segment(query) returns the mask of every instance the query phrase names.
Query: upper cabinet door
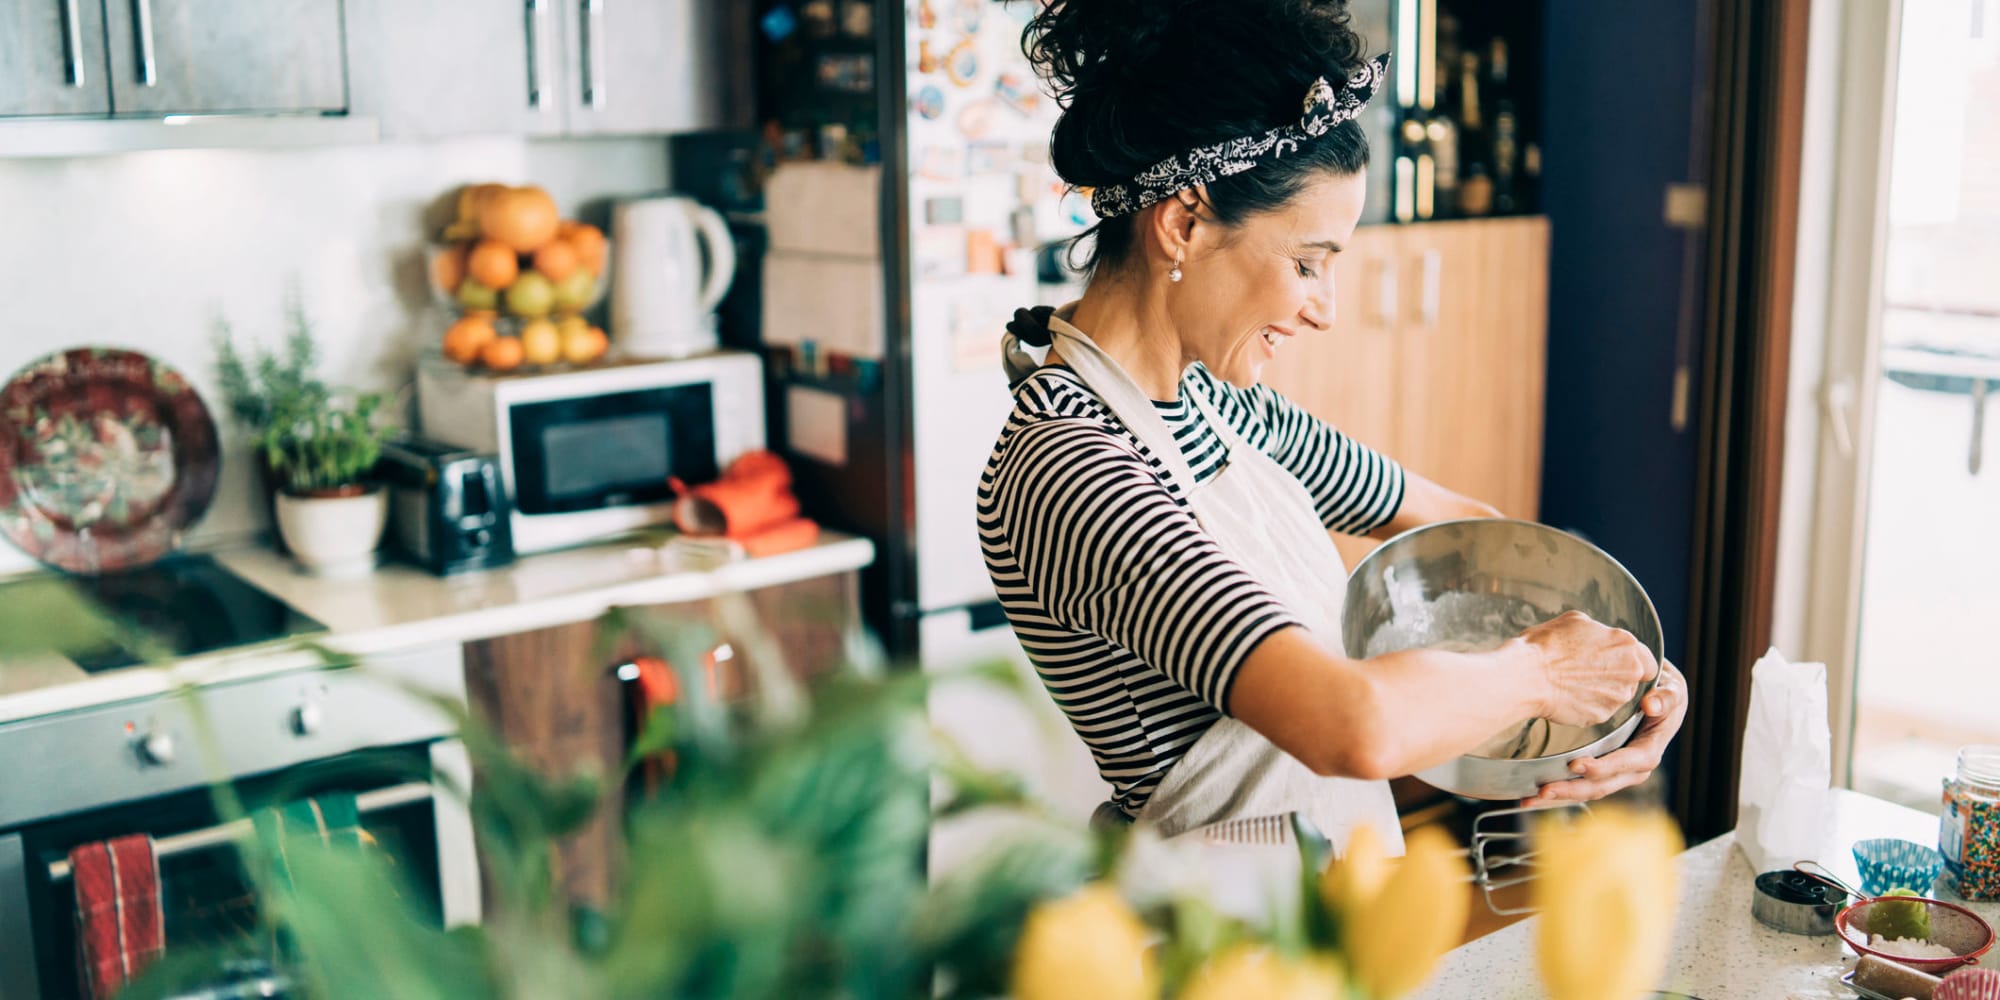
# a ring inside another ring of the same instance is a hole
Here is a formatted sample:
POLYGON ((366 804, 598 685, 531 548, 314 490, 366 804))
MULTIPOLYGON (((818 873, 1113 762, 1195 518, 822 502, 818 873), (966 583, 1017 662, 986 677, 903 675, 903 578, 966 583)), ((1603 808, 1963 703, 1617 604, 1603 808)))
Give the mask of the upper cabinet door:
POLYGON ((723 8, 737 6, 717 0, 551 0, 563 6, 567 47, 567 131, 575 134, 658 133, 713 128, 726 124, 725 65, 730 42, 729 27, 723 8))
POLYGON ((103 115, 110 111, 110 91, 106 74, 102 0, 17 0, 0 4, 0 116, 103 115))
POLYGON ((483 134, 551 134, 561 131, 565 106, 563 20, 557 8, 568 0, 346 0, 350 110, 379 120, 383 138, 421 138, 483 134))
POLYGON ((341 0, 104 0, 112 82, 112 111, 117 114, 343 111, 347 108, 341 0))

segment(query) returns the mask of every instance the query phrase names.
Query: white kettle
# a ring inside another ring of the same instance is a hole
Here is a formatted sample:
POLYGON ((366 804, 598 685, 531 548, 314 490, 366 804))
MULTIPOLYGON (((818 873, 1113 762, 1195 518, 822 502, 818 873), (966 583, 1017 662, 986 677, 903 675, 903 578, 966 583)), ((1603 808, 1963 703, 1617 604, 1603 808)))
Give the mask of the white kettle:
POLYGON ((687 197, 669 196, 624 201, 613 208, 613 278, 611 290, 611 337, 623 355, 636 358, 674 358, 714 351, 718 345, 715 311, 735 275, 736 255, 733 240, 722 217, 715 211, 687 197))

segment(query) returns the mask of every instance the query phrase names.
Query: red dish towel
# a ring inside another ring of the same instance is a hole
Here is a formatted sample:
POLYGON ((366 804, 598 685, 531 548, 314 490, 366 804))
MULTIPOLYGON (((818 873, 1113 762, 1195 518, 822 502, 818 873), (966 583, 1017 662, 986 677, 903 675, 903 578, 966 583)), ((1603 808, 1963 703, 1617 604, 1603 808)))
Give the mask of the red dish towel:
POLYGON ((164 918, 161 900, 159 871, 152 838, 141 833, 80 846, 69 851, 78 931, 78 955, 89 996, 97 1000, 107 1000, 162 953, 164 918))

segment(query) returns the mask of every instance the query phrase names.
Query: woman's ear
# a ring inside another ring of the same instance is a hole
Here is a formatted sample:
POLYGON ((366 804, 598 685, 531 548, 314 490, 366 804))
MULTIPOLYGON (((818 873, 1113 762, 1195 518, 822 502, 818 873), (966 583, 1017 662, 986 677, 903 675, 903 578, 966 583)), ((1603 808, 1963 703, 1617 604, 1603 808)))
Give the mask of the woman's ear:
POLYGON ((1144 254, 1151 265, 1165 267, 1177 262, 1184 262, 1192 256, 1191 245, 1198 219, 1193 206, 1184 199, 1185 191, 1176 196, 1162 199, 1149 210, 1145 230, 1145 240, 1150 252, 1144 254))

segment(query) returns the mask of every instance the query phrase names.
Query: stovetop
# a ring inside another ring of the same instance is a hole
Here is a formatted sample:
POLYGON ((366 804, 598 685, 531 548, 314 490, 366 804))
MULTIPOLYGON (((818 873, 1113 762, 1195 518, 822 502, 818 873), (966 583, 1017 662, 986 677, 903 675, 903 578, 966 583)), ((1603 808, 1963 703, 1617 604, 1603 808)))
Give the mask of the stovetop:
MULTIPOLYGON (((97 672, 138 665, 150 658, 194 656, 326 630, 323 625, 227 571, 210 556, 181 554, 144 569, 96 577, 47 575, 0 583, 0 633, 15 638, 48 634, 47 652, 61 655, 86 671, 97 672), (75 621, 78 600, 116 625, 75 621)), ((6 643, 20 649, 22 641, 6 643)))

